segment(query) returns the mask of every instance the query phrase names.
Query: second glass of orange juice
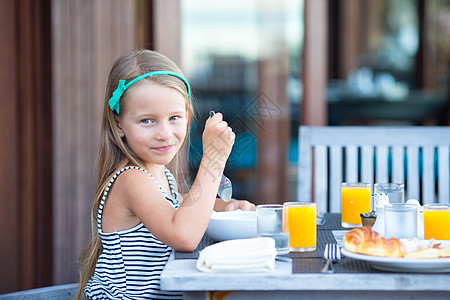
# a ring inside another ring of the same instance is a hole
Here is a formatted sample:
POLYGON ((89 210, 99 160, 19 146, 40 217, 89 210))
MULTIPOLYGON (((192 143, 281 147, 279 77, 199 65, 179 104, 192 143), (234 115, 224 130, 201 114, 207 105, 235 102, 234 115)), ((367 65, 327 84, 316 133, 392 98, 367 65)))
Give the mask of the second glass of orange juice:
POLYGON ((341 193, 342 207, 341 211, 342 215, 342 227, 348 228, 361 227, 362 225, 360 214, 365 213, 369 213, 371 210, 371 184, 367 183, 342 183, 341 188, 341 193))
POLYGON ((450 240, 450 204, 438 203, 434 204, 428 204, 424 205, 424 238, 427 239, 446 240, 450 240))
POLYGON ((287 223, 290 239, 290 251, 297 252, 302 252, 315 251, 316 247, 317 232, 316 231, 316 218, 317 212, 316 203, 312 202, 288 202, 284 204, 287 206, 287 223))

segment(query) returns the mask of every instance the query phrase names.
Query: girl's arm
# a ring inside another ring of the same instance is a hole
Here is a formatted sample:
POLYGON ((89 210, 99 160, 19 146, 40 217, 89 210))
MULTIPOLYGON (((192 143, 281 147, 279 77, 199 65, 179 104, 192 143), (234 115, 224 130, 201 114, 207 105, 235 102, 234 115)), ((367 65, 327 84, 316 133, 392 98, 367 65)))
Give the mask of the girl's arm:
POLYGON ((216 197, 222 173, 234 142, 235 135, 223 120, 221 113, 217 113, 207 120, 203 134, 203 155, 197 176, 189 192, 185 197, 178 210, 174 209, 162 195, 156 183, 143 172, 136 170, 130 170, 118 177, 117 182, 118 197, 125 199, 127 208, 160 240, 174 249, 182 251, 194 251, 204 234, 216 201, 216 197))

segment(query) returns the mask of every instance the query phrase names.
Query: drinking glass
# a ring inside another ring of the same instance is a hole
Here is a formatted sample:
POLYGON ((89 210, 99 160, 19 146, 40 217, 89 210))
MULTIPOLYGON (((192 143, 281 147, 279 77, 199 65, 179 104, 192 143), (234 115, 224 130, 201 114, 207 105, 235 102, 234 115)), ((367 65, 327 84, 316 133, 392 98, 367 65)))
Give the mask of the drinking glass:
POLYGON ((429 239, 433 238, 439 240, 450 240, 450 204, 438 203, 434 204, 424 204, 424 238, 429 239))
POLYGON ((317 210, 316 203, 312 202, 287 202, 283 205, 287 208, 287 228, 289 232, 289 237, 290 251, 295 252, 307 252, 316 250, 317 229, 316 224, 317 210))
POLYGON ((275 241, 275 246, 278 255, 283 255, 289 253, 289 234, 287 230, 286 221, 286 214, 285 212, 286 208, 281 204, 266 204, 262 205, 256 205, 257 219, 257 233, 258 237, 272 237, 275 241))
POLYGON ((362 225, 360 214, 367 213, 371 211, 371 184, 367 183, 342 183, 341 185, 342 217, 341 221, 342 227, 348 228, 361 227, 362 225))
POLYGON ((386 193, 389 197, 389 202, 392 203, 404 203, 405 201, 405 197, 404 184, 402 183, 375 183, 374 188, 374 193, 386 193))
POLYGON ((418 208, 416 205, 412 205, 403 203, 391 203, 384 206, 385 222, 385 237, 389 239, 390 238, 413 238, 417 237, 418 229, 417 231, 418 212, 418 208))

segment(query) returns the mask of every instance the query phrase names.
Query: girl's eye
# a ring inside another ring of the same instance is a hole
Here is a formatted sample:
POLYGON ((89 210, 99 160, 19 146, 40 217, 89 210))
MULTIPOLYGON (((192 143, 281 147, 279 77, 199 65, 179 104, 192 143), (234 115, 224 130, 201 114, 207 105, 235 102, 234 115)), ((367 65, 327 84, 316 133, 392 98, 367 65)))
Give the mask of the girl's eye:
POLYGON ((179 117, 181 116, 172 116, 170 119, 170 121, 175 121, 181 118, 179 117))
POLYGON ((144 124, 148 124, 152 123, 152 120, 148 119, 144 119, 140 122, 144 124))

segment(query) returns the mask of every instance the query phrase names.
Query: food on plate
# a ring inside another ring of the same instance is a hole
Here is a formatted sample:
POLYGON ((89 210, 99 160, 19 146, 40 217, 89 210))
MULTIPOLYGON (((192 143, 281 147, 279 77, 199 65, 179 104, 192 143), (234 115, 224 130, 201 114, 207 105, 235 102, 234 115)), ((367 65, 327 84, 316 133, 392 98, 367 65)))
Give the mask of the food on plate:
POLYGON ((424 248, 426 249, 422 249, 414 251, 409 253, 405 253, 404 257, 409 258, 438 258, 439 256, 439 249, 437 248, 424 248))
POLYGON ((433 239, 427 240, 420 240, 417 238, 409 239, 404 238, 400 239, 400 241, 403 245, 407 253, 413 252, 419 250, 429 248, 439 248, 440 244, 439 242, 433 239))
POLYGON ((450 247, 440 248, 440 243, 434 239, 429 240, 409 239, 401 239, 399 240, 394 238, 388 239, 384 238, 370 227, 366 226, 362 227, 356 228, 346 234, 343 239, 344 248, 348 251, 356 253, 377 256, 395 257, 416 258, 429 258, 450 257, 450 247))
POLYGON ((439 257, 450 257, 450 245, 449 247, 441 248, 439 250, 439 257))
POLYGON ((371 229, 371 227, 365 226, 356 228, 346 234, 343 239, 344 248, 349 251, 364 254, 378 256, 403 257, 405 250, 403 246, 398 239, 386 239, 376 232, 371 229))
POLYGON ((407 258, 433 258, 446 257, 450 257, 450 247, 440 248, 439 249, 440 244, 438 243, 428 248, 425 248, 405 253, 404 257, 407 258))

